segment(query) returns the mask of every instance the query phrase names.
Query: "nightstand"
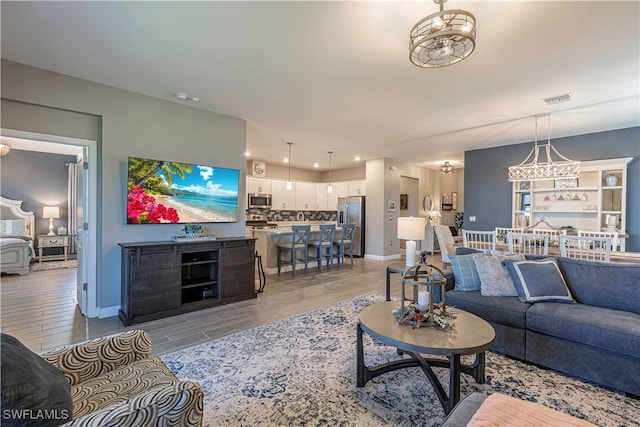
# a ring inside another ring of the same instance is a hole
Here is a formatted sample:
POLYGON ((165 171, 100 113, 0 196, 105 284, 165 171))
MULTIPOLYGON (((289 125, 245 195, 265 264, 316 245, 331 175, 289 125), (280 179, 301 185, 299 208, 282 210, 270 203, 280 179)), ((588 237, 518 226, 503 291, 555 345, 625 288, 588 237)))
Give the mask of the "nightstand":
POLYGON ((68 249, 69 235, 38 235, 38 252, 39 254, 38 259, 40 264, 43 259, 48 260, 61 259, 68 260, 68 249), (57 255, 43 256, 43 248, 59 248, 61 247, 64 251, 64 255, 57 255))

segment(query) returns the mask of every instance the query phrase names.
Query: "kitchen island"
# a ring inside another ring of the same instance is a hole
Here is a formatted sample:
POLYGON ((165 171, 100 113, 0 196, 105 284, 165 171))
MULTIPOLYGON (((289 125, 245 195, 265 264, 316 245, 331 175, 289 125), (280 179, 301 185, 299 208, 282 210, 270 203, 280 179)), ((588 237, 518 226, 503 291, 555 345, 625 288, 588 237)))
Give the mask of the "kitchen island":
MULTIPOLYGON (((290 221, 285 223, 278 223, 278 228, 272 229, 257 229, 253 231, 256 242, 256 250, 262 258, 266 274, 277 274, 278 252, 277 245, 282 242, 291 242, 293 234, 291 230, 291 225, 311 225, 311 240, 320 236, 319 225, 328 224, 336 224, 336 221, 304 221, 294 222, 290 221)), ((308 264, 308 268, 317 267, 317 262, 311 259, 308 264)), ((291 265, 283 265, 281 271, 291 271, 291 265)), ((336 238, 340 237, 342 232, 341 228, 336 227, 336 238)), ((298 263, 295 270, 304 269, 304 263, 298 263)), ((334 263, 338 260, 335 258, 334 263)))

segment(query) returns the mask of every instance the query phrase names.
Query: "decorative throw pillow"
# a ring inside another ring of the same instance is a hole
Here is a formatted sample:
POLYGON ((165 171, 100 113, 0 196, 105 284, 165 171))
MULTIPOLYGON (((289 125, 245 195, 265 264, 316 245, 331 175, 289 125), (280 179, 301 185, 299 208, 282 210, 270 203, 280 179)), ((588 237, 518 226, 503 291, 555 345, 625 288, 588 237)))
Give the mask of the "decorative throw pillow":
POLYGON ((486 251, 460 246, 456 248, 455 255, 461 255, 478 254, 482 254, 486 251))
POLYGON ((449 260, 452 266, 455 280, 455 290, 462 291, 479 291, 481 287, 481 282, 473 258, 475 256, 485 256, 479 254, 455 255, 449 254, 449 260))
POLYGON ((70 385, 61 371, 36 354, 32 352, 15 338, 6 334, 1 334, 1 374, 2 426, 57 426, 71 421, 73 406, 71 396, 70 385))
POLYGON ((516 261, 525 261, 526 257, 522 254, 514 254, 516 255, 496 256, 474 255, 473 258, 481 283, 481 295, 486 296, 519 296, 513 281, 506 266, 502 263, 508 259, 516 261))
POLYGON ((544 260, 532 261, 520 261, 506 260, 504 261, 514 282, 519 298, 523 302, 533 303, 540 302, 557 302, 572 303, 573 299, 555 259, 549 258, 544 260))

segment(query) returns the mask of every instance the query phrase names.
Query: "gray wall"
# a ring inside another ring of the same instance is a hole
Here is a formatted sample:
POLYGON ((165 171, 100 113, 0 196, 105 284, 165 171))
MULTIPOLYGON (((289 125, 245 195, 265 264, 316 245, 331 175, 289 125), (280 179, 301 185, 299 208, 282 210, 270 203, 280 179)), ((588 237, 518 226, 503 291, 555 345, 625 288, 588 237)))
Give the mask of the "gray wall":
MULTIPOLYGON (((512 194, 512 184, 508 180, 508 166, 518 164, 523 161, 533 147, 533 142, 465 152, 464 201, 464 222, 466 229, 489 230, 496 226, 511 227, 512 194), (468 222, 471 215, 478 217, 476 223, 468 222)), ((583 135, 572 137, 553 139, 552 144, 561 154, 571 159, 583 161, 627 157, 635 157, 628 165, 627 174, 627 227, 630 237, 626 242, 626 251, 640 252, 640 127, 625 129, 583 135)))
MULTIPOLYGON (((213 113, 174 102, 145 96, 3 60, 1 88, 3 99, 2 126, 6 128, 97 140, 100 170, 98 204, 98 282, 97 297, 99 310, 120 305, 120 255, 119 242, 150 241, 166 240, 181 233, 181 225, 125 225, 126 177, 127 156, 136 156, 210 165, 239 169, 241 173, 239 193, 245 195, 246 161, 244 156, 246 121, 213 113), (26 105, 6 100, 23 101, 26 105)), ((234 224, 205 225, 205 231, 221 237, 244 236, 244 223, 245 197, 239 197, 239 222, 234 224)))
POLYGON ((42 218, 42 206, 57 206, 60 210, 60 218, 54 220, 55 232, 61 226, 67 227, 68 210, 67 191, 67 163, 75 163, 75 156, 35 152, 12 149, 6 156, 1 158, 0 166, 1 195, 10 199, 23 201, 22 208, 35 214, 35 225, 36 235, 48 234, 49 220, 42 218))

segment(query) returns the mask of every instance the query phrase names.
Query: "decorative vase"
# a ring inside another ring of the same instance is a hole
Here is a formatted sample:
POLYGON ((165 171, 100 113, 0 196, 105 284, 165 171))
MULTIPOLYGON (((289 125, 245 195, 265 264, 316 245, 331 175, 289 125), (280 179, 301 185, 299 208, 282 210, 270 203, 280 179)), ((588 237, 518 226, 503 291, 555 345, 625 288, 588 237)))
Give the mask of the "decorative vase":
POLYGON ((616 175, 612 174, 611 174, 605 177, 606 186, 611 187, 617 186, 618 182, 618 178, 616 175))

